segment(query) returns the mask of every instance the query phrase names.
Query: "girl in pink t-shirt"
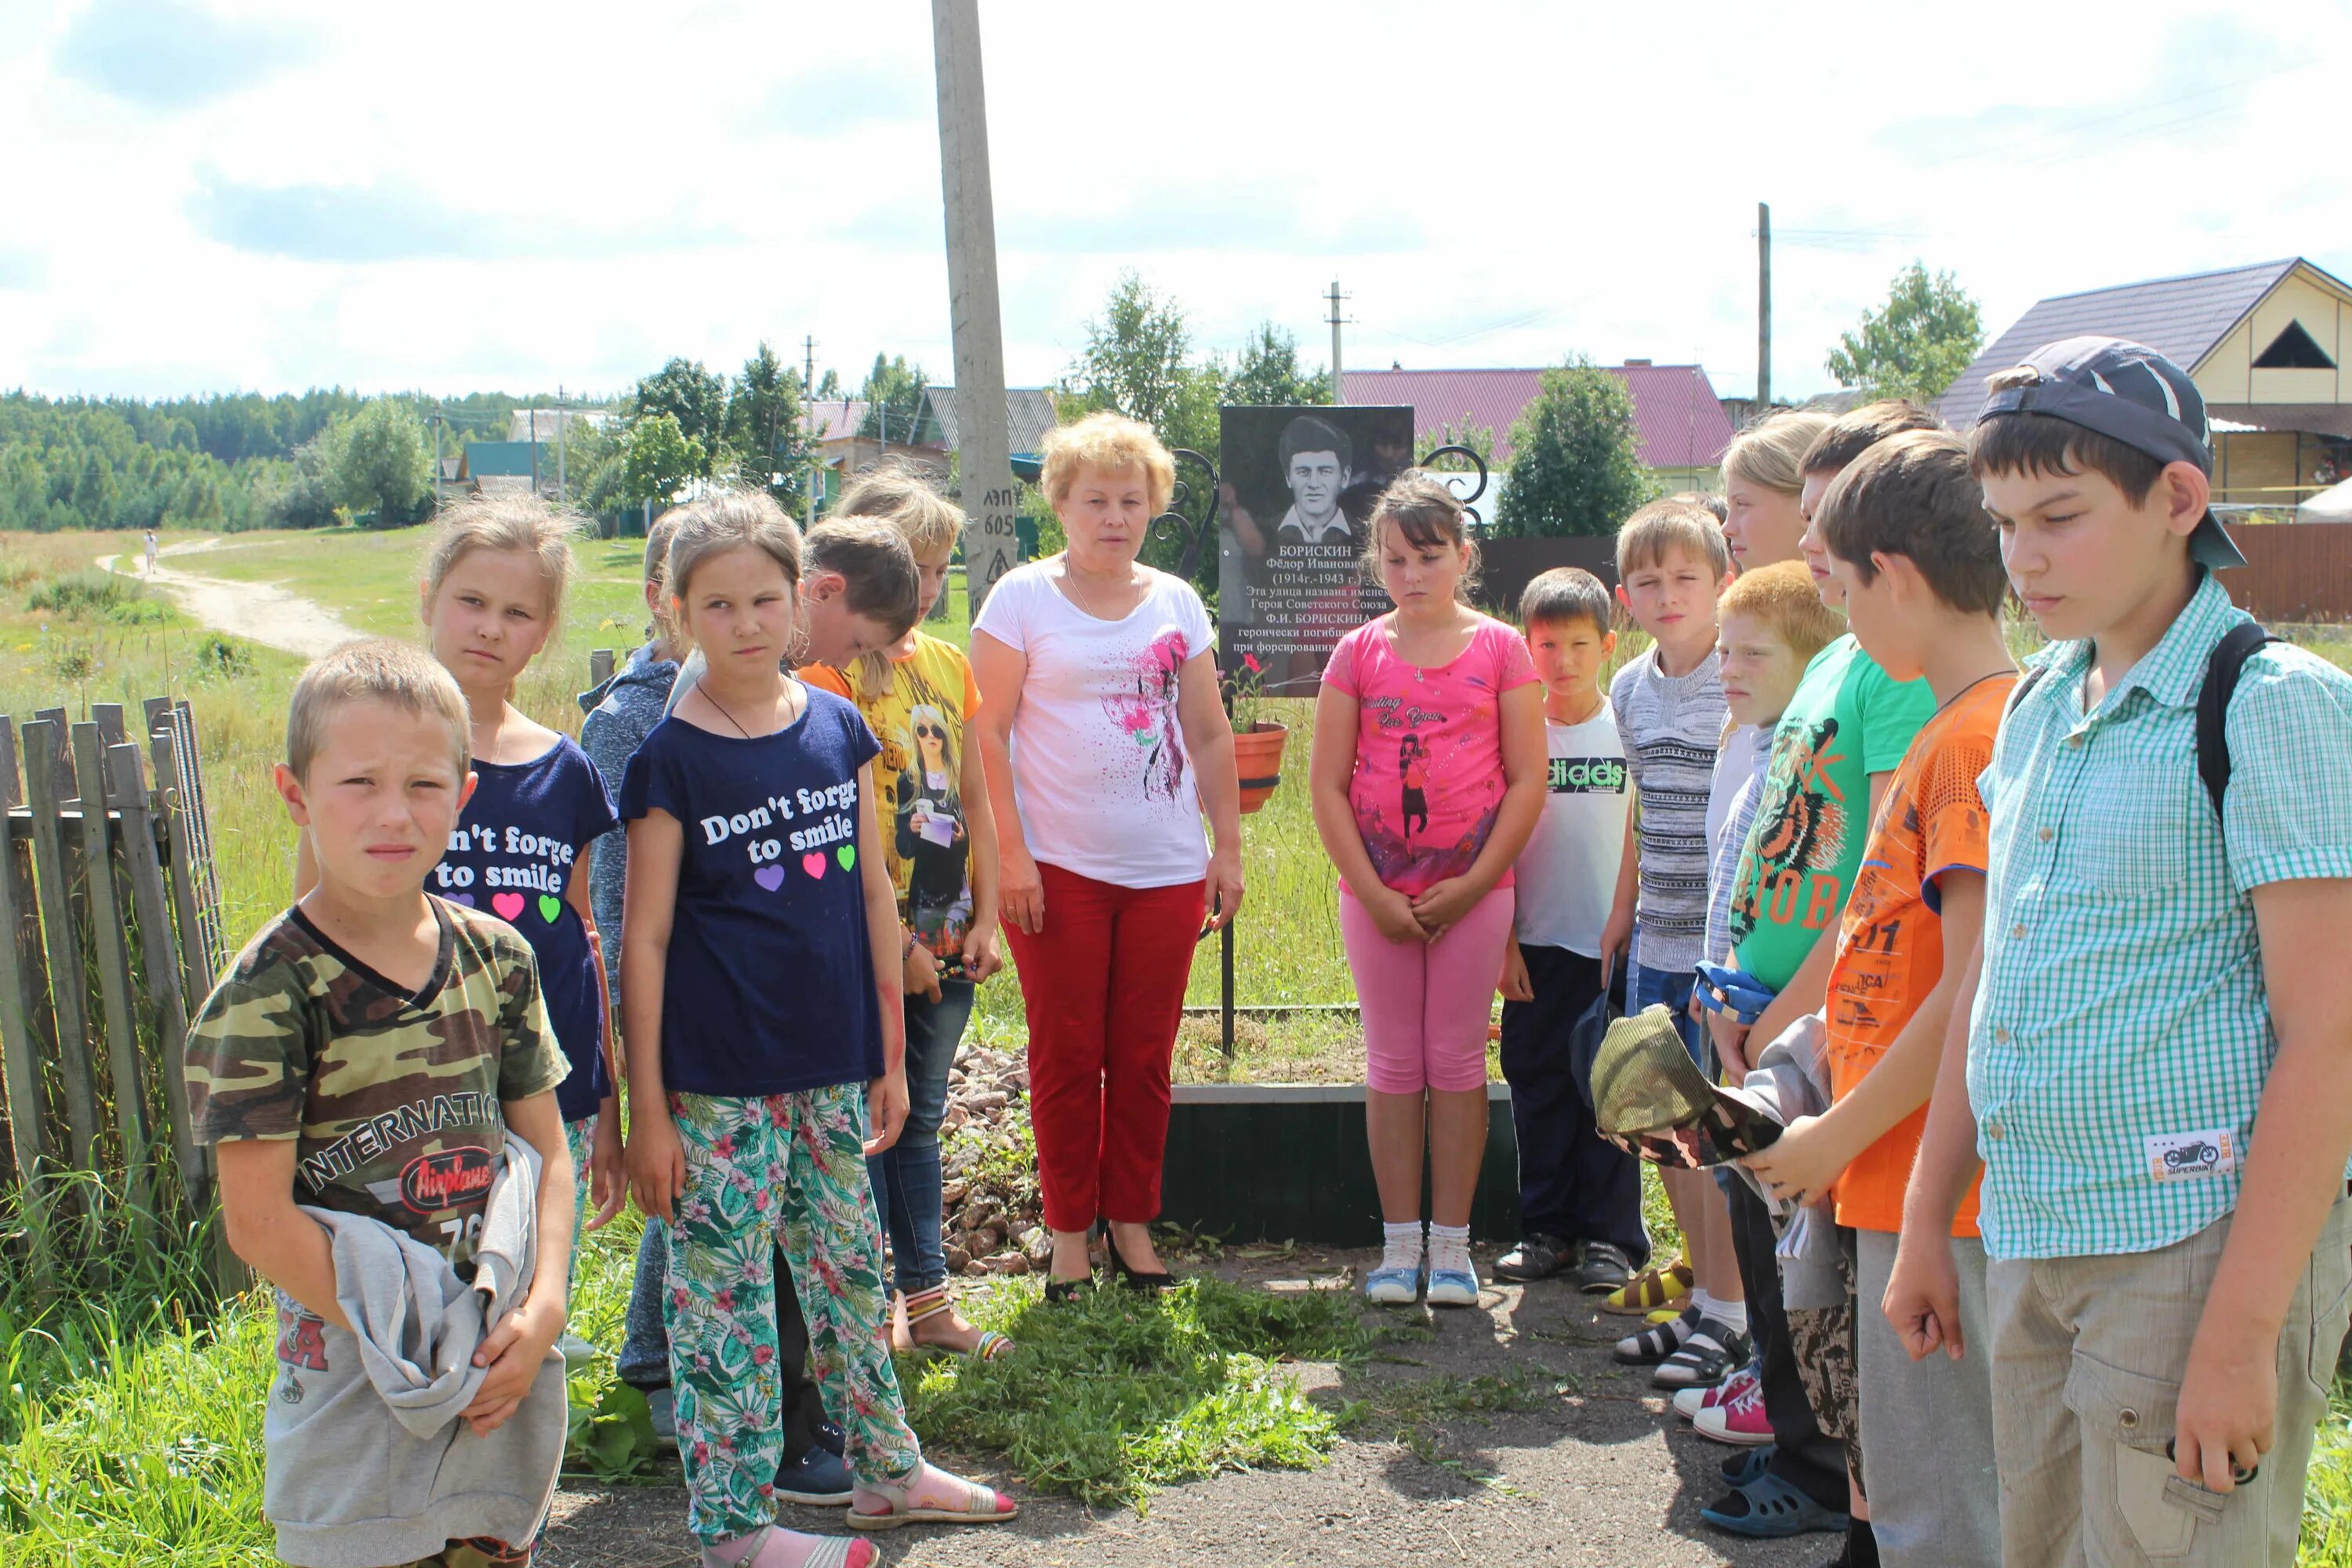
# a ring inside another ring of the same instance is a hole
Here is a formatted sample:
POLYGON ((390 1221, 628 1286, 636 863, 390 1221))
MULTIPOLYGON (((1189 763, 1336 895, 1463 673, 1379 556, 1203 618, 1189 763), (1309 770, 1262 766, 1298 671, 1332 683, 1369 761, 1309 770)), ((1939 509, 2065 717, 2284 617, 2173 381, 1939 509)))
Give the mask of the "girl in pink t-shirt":
POLYGON ((1480 1289, 1468 1253, 1467 1221, 1486 1139, 1487 1019, 1515 915, 1510 869, 1541 812, 1547 756, 1541 689, 1519 635, 1460 600, 1476 563, 1459 501, 1439 481, 1412 471, 1392 483, 1375 506, 1368 562, 1397 608, 1342 638, 1323 676, 1310 776, 1317 828, 1342 879, 1339 921, 1362 1012, 1368 1058, 1367 1123, 1387 1235, 1383 1263, 1366 1279, 1373 1301, 1408 1303, 1419 1295, 1424 1256, 1420 1198, 1425 1124, 1433 1196, 1426 1260, 1430 1303, 1474 1305, 1480 1289))

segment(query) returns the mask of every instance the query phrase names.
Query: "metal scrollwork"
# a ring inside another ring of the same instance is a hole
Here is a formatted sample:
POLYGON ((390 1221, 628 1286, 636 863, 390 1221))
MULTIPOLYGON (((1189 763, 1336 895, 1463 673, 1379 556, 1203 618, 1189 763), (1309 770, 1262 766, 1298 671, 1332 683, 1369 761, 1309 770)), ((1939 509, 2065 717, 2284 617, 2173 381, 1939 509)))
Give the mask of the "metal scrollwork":
POLYGON ((1192 579, 1208 540, 1213 539, 1221 499, 1221 488, 1217 469, 1208 458, 1191 448, 1175 448, 1171 453, 1178 471, 1168 510, 1152 520, 1149 529, 1151 537, 1161 540, 1183 540, 1184 547, 1177 574, 1188 581, 1192 579), (1209 507, 1197 526, 1181 510, 1191 496, 1191 489, 1182 476, 1188 462, 1206 475, 1209 507))
POLYGON ((1489 469, 1486 459, 1473 448, 1460 444, 1447 444, 1435 448, 1422 458, 1419 466, 1427 470, 1441 458, 1450 456, 1466 458, 1475 465, 1477 477, 1476 486, 1463 500, 1464 510, 1473 531, 1483 537, 1487 533, 1487 525, 1475 504, 1485 493, 1489 482, 1489 469))

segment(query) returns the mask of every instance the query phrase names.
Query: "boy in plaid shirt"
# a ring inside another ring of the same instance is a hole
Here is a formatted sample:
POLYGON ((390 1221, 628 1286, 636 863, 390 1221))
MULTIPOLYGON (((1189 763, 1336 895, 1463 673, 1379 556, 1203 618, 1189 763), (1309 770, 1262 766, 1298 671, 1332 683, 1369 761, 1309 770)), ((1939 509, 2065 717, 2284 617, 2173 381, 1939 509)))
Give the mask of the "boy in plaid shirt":
POLYGON ((1990 1352, 2006 1563, 2292 1564, 2309 1457, 2352 1294, 2352 1209, 2344 1183, 2352 1134, 2352 975, 2339 952, 2352 906, 2352 678, 2301 649, 2271 643, 2248 658, 2225 714, 2231 773, 2217 811, 2197 765, 2196 710, 2212 650, 2244 617, 2210 574, 2243 562, 2210 511, 2204 404, 2186 373, 2150 349, 2116 339, 2076 338, 1991 379, 1970 450, 2012 586, 2052 640, 2007 714, 1979 789, 1992 816, 1980 968, 1955 1013, 1969 1018, 1963 1096, 1947 1050, 1884 1307, 1915 1355, 1990 1352), (1990 1346, 1962 1342, 1948 1235, 1980 1152, 1990 1346))

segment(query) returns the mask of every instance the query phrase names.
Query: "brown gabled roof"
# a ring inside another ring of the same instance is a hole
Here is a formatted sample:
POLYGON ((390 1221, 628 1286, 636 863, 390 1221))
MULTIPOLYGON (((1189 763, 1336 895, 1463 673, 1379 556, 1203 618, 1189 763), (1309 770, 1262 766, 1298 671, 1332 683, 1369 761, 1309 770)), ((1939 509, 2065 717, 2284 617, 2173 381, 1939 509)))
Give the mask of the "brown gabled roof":
POLYGON ((1974 422, 1983 403, 1985 381, 1995 372, 2023 363, 2038 348, 2073 337, 2093 335, 2118 337, 2147 345, 2191 372, 2240 321, 2297 267, 2309 265, 2297 257, 2237 268, 2172 277, 2048 298, 2038 302, 1981 353, 1939 400, 1938 412, 1948 426, 1963 432, 1974 422))

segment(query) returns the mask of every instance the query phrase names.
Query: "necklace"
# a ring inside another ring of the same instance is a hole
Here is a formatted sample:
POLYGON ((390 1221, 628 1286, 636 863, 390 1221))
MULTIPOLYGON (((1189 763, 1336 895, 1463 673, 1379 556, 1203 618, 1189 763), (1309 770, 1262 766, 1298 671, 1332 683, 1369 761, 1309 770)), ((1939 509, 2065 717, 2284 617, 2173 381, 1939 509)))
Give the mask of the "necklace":
POLYGON ((1952 697, 1935 710, 1938 714, 1949 708, 1977 686, 1997 678, 2016 673, 2015 666, 2011 665, 1987 673, 1977 678, 1954 693, 1952 697))
POLYGON ((730 722, 743 738, 752 739, 751 734, 731 712, 713 697, 706 684, 698 688, 707 702, 730 722))
MULTIPOLYGON (((1118 620, 1124 617, 1105 616, 1098 611, 1089 595, 1079 591, 1078 574, 1066 553, 1063 559, 1062 583, 1064 587, 1076 600, 1079 607, 1092 618, 1107 621, 1118 620)), ((1126 585, 1133 586, 1133 570, 1130 564, 1126 585)))
POLYGON ((489 742, 487 747, 480 743, 478 732, 473 749, 477 757, 486 757, 494 763, 499 759, 499 747, 502 742, 506 705, 502 700, 497 719, 490 731, 489 742))

